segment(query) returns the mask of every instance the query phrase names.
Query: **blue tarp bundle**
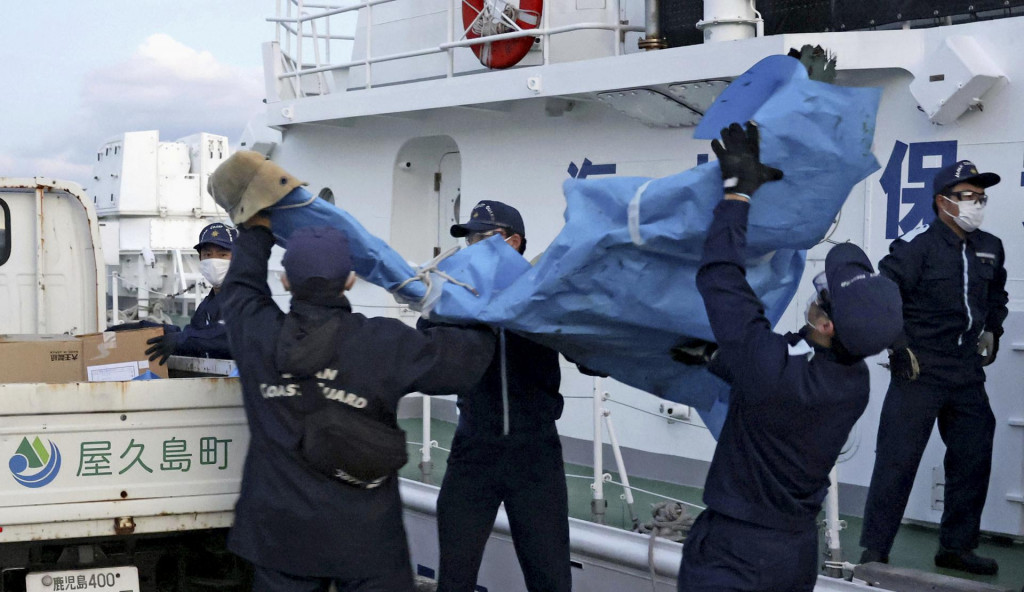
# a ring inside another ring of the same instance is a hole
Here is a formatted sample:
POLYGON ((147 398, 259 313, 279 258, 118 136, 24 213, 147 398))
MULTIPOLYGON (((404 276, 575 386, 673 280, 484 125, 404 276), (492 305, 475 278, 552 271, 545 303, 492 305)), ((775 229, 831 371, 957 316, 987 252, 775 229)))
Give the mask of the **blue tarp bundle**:
MULTIPOLYGON (((426 312, 431 319, 453 322, 483 322, 524 333, 580 363, 657 396, 697 407, 715 435, 724 419, 729 388, 702 369, 673 362, 668 351, 684 337, 713 340, 695 280, 703 242, 714 206, 722 197, 720 170, 714 161, 679 174, 658 179, 620 177, 566 181, 564 187, 567 203, 565 226, 533 268, 497 236, 441 260, 429 275, 431 290, 419 279, 394 290, 415 273, 397 253, 368 233, 352 216, 298 188, 272 209, 273 232, 284 242, 296 227, 327 224, 345 231, 352 243, 356 273, 426 312), (445 280, 444 275, 474 287, 473 291, 445 280)), ((842 87, 811 81, 798 61, 784 56, 767 57, 732 83, 705 116, 694 136, 710 140, 731 122, 753 120, 760 125, 762 161, 785 172, 784 180, 763 186, 752 201, 747 278, 775 324, 794 295, 805 264, 805 251, 822 239, 853 186, 879 167, 871 149, 880 90, 842 87)))

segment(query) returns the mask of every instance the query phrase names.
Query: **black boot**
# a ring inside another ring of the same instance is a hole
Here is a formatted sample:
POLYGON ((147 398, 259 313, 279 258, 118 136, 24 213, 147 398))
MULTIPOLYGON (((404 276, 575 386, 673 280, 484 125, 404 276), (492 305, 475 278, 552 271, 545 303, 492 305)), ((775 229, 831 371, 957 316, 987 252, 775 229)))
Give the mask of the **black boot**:
POLYGON ((860 558, 860 564, 875 563, 889 564, 889 556, 877 550, 869 549, 865 549, 860 558))
POLYGON ((940 547, 934 559, 936 566, 944 568, 957 570, 980 575, 995 575, 998 571, 998 565, 995 560, 978 556, 971 550, 953 550, 940 547))

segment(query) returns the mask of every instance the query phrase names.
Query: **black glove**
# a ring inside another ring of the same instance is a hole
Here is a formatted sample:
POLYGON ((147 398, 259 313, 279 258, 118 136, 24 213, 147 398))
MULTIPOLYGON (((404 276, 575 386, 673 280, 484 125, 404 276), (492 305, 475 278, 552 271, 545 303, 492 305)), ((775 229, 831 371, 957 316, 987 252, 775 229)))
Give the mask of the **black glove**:
POLYGON ((889 351, 889 362, 888 367, 893 376, 908 381, 916 380, 920 374, 920 369, 918 361, 914 353, 908 348, 904 347, 889 351))
POLYGON ((687 339, 674 346, 670 351, 672 359, 685 365, 707 365, 717 351, 718 347, 716 343, 706 341, 698 339, 687 339))
POLYGON ((759 131, 756 122, 749 121, 745 131, 740 124, 734 123, 721 131, 722 142, 716 139, 712 141, 712 148, 719 161, 725 192, 742 194, 751 197, 762 184, 783 179, 783 171, 761 164, 759 157, 759 131))
POLYGON ((176 349, 184 339, 184 333, 180 332, 165 333, 164 335, 152 338, 146 341, 151 346, 144 351, 150 362, 160 358, 159 365, 165 365, 168 358, 175 353, 176 349))

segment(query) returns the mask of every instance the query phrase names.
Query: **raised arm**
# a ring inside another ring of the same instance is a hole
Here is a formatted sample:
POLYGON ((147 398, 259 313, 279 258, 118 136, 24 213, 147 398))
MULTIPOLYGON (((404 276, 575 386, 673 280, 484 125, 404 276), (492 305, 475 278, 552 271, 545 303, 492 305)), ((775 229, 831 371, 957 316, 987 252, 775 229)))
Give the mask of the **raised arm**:
POLYGON ((230 268, 221 289, 221 295, 224 299, 223 314, 233 349, 247 342, 248 333, 258 329, 263 340, 267 339, 267 330, 272 327, 280 327, 284 314, 273 300, 267 280, 268 261, 274 242, 274 238, 269 228, 262 226, 253 226, 240 229, 234 249, 230 268))

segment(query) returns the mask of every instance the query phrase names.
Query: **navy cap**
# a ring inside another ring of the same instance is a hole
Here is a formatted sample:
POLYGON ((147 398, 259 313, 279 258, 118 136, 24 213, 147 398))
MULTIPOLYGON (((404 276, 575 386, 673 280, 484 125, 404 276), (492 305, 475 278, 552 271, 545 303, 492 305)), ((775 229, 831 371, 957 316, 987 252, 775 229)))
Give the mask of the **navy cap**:
POLYGON ((232 251, 234 241, 237 239, 238 233, 237 229, 226 225, 222 223, 212 223, 201 230, 199 238, 199 242, 194 246, 195 250, 200 251, 204 244, 211 244, 219 246, 232 251))
POLYGON ((826 256, 825 267, 825 308, 834 325, 836 337, 849 354, 857 358, 864 358, 878 353, 892 345, 903 330, 902 301, 897 284, 885 277, 875 274, 871 263, 863 250, 851 243, 843 243, 832 248, 826 256))
POLYGON ((986 173, 979 173, 975 164, 967 160, 961 160, 938 171, 933 180, 933 194, 941 194, 959 183, 970 183, 982 188, 987 188, 999 183, 1001 179, 999 175, 990 172, 986 173))
POLYGON ((293 295, 303 296, 307 288, 313 286, 322 286, 340 289, 344 284, 353 268, 348 238, 340 231, 332 227, 321 226, 317 227, 305 227, 295 230, 287 240, 287 248, 282 261, 293 295))
POLYGON ((501 202, 488 200, 479 202, 472 210, 469 222, 453 225, 450 230, 451 237, 463 237, 470 234, 490 231, 499 228, 507 229, 512 234, 518 234, 525 239, 525 227, 522 217, 517 209, 501 202))

